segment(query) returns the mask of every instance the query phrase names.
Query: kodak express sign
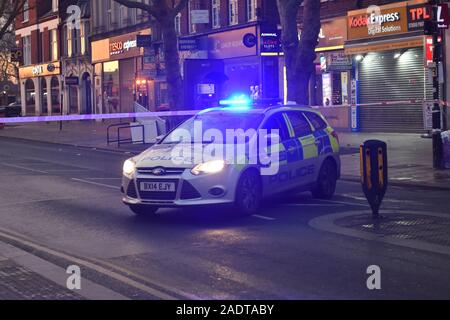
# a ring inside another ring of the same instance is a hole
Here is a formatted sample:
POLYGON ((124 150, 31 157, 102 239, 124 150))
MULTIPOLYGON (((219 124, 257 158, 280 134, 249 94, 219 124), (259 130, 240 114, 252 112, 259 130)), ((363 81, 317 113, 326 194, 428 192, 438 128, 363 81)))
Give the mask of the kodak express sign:
POLYGON ((350 11, 347 18, 347 34, 348 40, 371 38, 391 35, 408 32, 408 23, 407 8, 405 4, 399 7, 385 6, 380 7, 376 6, 372 6, 364 10, 350 11))

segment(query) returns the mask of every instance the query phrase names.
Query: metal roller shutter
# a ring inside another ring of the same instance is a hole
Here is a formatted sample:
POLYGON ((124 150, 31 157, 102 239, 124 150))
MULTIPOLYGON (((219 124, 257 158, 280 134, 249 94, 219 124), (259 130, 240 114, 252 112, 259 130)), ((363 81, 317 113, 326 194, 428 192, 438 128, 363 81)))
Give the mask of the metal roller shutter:
MULTIPOLYGON (((394 58, 396 51, 390 51, 371 53, 366 55, 359 65, 359 75, 360 103, 373 103, 387 101, 394 101, 432 98, 432 84, 425 84, 425 74, 422 48, 408 48, 401 56, 396 59, 394 58)), ((422 106, 419 102, 418 104, 378 106, 362 106, 360 110, 361 130, 368 132, 410 132, 414 133, 423 132, 423 121, 422 106)))

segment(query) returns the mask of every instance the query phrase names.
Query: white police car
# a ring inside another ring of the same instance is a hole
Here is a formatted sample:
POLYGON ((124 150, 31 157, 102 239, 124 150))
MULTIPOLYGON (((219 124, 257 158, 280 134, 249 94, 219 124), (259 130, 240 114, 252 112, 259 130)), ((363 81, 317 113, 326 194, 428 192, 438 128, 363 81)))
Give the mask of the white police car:
POLYGON ((159 207, 177 207, 223 205, 231 205, 244 214, 254 214, 260 206, 262 198, 290 190, 311 191, 314 197, 329 198, 333 196, 340 173, 339 143, 337 135, 320 113, 312 108, 289 106, 274 106, 263 109, 254 109, 245 107, 220 107, 205 110, 181 124, 157 143, 139 155, 127 160, 124 164, 122 185, 123 201, 135 213, 139 215, 155 213, 159 207))

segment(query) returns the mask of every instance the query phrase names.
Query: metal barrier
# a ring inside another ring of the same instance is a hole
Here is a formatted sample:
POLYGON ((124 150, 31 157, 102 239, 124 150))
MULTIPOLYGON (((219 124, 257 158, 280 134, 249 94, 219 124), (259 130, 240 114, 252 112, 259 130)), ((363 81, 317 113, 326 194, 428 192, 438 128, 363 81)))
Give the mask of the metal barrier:
POLYGON ((107 127, 107 144, 113 143, 117 142, 118 146, 119 148, 121 144, 140 143, 144 144, 145 142, 145 129, 144 125, 131 125, 128 123, 118 123, 116 124, 112 124, 107 127), (130 138, 121 139, 121 130, 127 129, 131 129, 133 128, 141 128, 142 130, 142 140, 137 141, 133 141, 133 140, 134 139, 130 138), (113 128, 117 128, 117 139, 115 140, 110 139, 110 129, 112 129, 113 128))

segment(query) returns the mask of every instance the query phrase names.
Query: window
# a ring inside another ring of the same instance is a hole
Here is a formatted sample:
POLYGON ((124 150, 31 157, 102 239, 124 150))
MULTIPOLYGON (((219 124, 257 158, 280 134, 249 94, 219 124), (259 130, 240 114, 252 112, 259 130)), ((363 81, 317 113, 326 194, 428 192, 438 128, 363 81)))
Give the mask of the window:
POLYGON ((189 33, 195 33, 197 31, 196 24, 192 23, 191 11, 196 9, 196 2, 191 0, 191 1, 188 2, 189 21, 189 33))
POLYGON ((119 19, 120 27, 126 27, 129 21, 128 20, 128 8, 122 5, 119 8, 119 19))
POLYGON ((267 130, 267 134, 275 133, 274 130, 278 130, 279 132, 280 142, 285 141, 289 139, 289 136, 288 131, 281 113, 277 113, 269 118, 262 128, 267 130))
POLYGON ((58 44, 57 33, 57 29, 53 29, 51 30, 50 31, 50 59, 51 61, 55 61, 58 60, 58 44))
POLYGON ((312 132, 310 124, 308 123, 306 119, 301 112, 297 112, 293 111, 295 112, 288 112, 287 114, 293 129, 296 138, 297 137, 303 137, 311 134, 312 132))
POLYGON ((247 0, 247 21, 255 21, 257 18, 256 10, 257 8, 257 0, 247 0))
POLYGON ((52 11, 54 12, 58 11, 58 0, 52 0, 52 11))
POLYGON ((72 31, 76 29, 74 29, 68 28, 66 25, 66 53, 68 57, 71 57, 73 54, 73 42, 72 38, 73 34, 72 31))
POLYGON ((112 27, 111 26, 113 22, 113 16, 112 5, 111 1, 113 0, 107 0, 107 23, 108 27, 112 27))
POLYGON ((308 119, 311 123, 313 127, 314 127, 316 131, 318 130, 322 130, 326 128, 327 128, 327 124, 325 122, 318 114, 311 112, 305 112, 304 114, 306 115, 308 119))
POLYGON ((28 1, 25 1, 23 7, 23 22, 28 22, 29 20, 29 5, 28 1))
POLYGON ((212 28, 219 28, 220 26, 220 0, 212 0, 212 5, 211 3, 212 11, 212 15, 211 13, 212 19, 212 28))
POLYGON ((84 22, 80 24, 80 54, 84 55, 85 54, 87 50, 86 51, 87 46, 86 37, 87 32, 86 31, 87 24, 88 23, 84 22))
POLYGON ((236 0, 229 0, 229 24, 232 25, 238 24, 238 1, 236 0))
POLYGON ((26 36, 22 38, 23 42, 23 59, 24 65, 30 65, 31 63, 31 36, 26 36))
POLYGON ((179 35, 181 34, 181 13, 178 13, 175 17, 175 22, 174 20, 175 26, 175 30, 178 36, 179 35))

